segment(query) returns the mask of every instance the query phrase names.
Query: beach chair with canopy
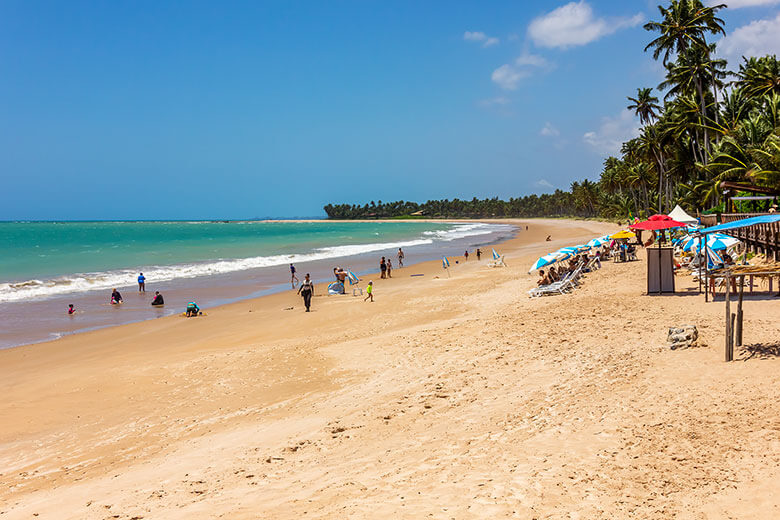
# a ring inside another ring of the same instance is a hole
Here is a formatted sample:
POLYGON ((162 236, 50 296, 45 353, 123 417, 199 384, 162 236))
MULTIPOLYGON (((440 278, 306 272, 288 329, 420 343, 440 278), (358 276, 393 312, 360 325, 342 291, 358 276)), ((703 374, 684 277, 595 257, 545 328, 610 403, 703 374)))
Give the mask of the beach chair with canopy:
POLYGON ((492 250, 492 260, 487 263, 488 267, 507 267, 504 260, 504 256, 499 254, 493 247, 492 250))

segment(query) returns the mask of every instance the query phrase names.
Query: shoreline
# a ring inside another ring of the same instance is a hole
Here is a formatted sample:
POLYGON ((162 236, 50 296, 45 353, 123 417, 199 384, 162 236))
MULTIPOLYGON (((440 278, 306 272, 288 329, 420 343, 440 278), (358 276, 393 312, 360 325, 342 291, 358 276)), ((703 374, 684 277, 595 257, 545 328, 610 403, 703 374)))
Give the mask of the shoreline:
MULTIPOLYGON (((71 294, 54 295, 40 300, 21 302, 27 315, 40 316, 54 316, 47 325, 61 327, 56 330, 47 329, 48 337, 13 340, 13 333, 7 333, 0 345, 0 350, 23 347, 58 340, 64 337, 135 323, 177 316, 179 307, 183 308, 182 301, 197 301, 202 309, 211 309, 232 303, 264 297, 285 292, 288 283, 283 281, 289 274, 286 264, 258 267, 230 272, 160 281, 148 289, 150 294, 159 289, 166 297, 166 306, 150 310, 145 300, 139 304, 139 298, 146 297, 146 293, 135 293, 135 284, 117 285, 125 294, 125 304, 117 308, 95 307, 100 295, 94 290, 71 294), (59 308, 70 302, 75 303, 78 313, 64 321, 56 319, 60 316, 59 308)), ((301 280, 304 272, 311 270, 314 280, 330 279, 330 272, 324 266, 331 264, 349 265, 360 276, 377 263, 373 258, 385 251, 378 250, 323 259, 307 260, 296 262, 301 280)), ((413 265, 427 261, 435 261, 441 250, 450 255, 454 247, 469 246, 507 232, 497 230, 485 235, 477 234, 429 245, 404 246, 409 259, 424 258, 407 265, 413 265)), ((0 305, 10 306, 9 311, 20 309, 18 302, 6 302, 0 305)), ((477 223, 472 220, 449 220, 446 224, 477 223)), ((505 222, 498 222, 482 219, 478 223, 512 225, 505 222)), ((519 228, 515 227, 510 238, 516 238, 519 228)))
MULTIPOLYGON (((312 313, 303 313, 300 297, 285 293, 220 306, 201 319, 162 319, 103 329, 0 353, 0 389, 6 398, 0 406, 0 466, 5 486, 0 489, 0 513, 10 518, 95 519, 118 514, 122 518, 231 518, 456 517, 562 517, 575 510, 583 517, 654 518, 705 512, 705 518, 743 517, 780 509, 780 499, 770 489, 780 465, 767 443, 780 443, 775 426, 780 409, 778 358, 741 355, 742 363, 722 363, 722 301, 705 305, 688 279, 681 279, 676 296, 644 296, 644 254, 638 262, 606 264, 569 295, 529 300, 526 292, 535 282, 526 269, 542 253, 617 229, 613 223, 533 221, 529 232, 500 246, 509 267, 490 269, 472 259, 454 266, 448 278, 437 260, 396 271, 394 280, 377 280, 374 304, 349 296, 315 296, 312 313), (666 326, 695 322, 704 346, 679 352, 664 347, 666 326)), ((745 300, 746 341, 769 343, 779 335, 780 300, 745 300)))

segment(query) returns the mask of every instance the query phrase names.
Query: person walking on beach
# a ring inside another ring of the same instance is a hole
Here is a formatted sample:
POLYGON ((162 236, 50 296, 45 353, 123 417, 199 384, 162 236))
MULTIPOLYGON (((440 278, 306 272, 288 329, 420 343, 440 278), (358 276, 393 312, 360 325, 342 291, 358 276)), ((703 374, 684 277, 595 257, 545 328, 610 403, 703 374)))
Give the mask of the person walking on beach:
POLYGON ((463 261, 467 261, 468 259, 469 253, 467 249, 464 254, 465 260, 463 261))
POLYGON ((391 273, 392 269, 392 265, 391 260, 392 259, 388 258, 386 263, 387 267, 387 277, 390 278, 392 277, 391 273))
POLYGON ((374 302, 373 295, 373 281, 369 281, 368 285, 366 288, 367 295, 363 302, 370 300, 370 302, 374 302))
POLYGON ((399 268, 402 267, 403 267, 404 253, 400 247, 398 250, 397 258, 398 256, 398 264, 399 268))
POLYGON ((310 312, 311 299, 314 291, 314 285, 311 279, 309 274, 307 273, 304 279, 301 283, 298 292, 303 298, 304 303, 306 310, 306 312, 310 312))
POLYGON ((479 248, 476 249, 476 255, 479 262, 481 259, 481 249, 479 248))
POLYGON ((290 262, 291 280, 291 285, 293 289, 294 289, 296 285, 299 281, 296 275, 296 270, 295 266, 291 263, 290 262))
POLYGON ((144 273, 140 273, 137 280, 139 288, 139 292, 145 292, 145 278, 143 274, 144 273))
POLYGON ((379 266, 380 268, 380 278, 385 280, 386 276, 387 266, 386 261, 384 256, 382 256, 380 262, 379 266))

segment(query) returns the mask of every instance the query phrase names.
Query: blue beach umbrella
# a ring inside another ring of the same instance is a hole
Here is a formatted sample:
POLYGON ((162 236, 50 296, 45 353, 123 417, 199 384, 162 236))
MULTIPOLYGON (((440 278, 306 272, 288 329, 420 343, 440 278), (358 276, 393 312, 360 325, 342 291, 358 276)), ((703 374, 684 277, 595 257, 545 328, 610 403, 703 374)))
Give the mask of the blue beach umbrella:
POLYGON ((584 244, 580 244, 582 245, 573 246, 577 248, 578 252, 581 252, 589 250, 591 247, 590 245, 584 244))
POLYGON ((447 269, 450 265, 448 258, 446 256, 442 258, 443 269, 447 269))
POLYGON ((569 256, 558 252, 554 252, 548 254, 541 257, 533 264, 529 270, 529 274, 541 268, 552 264, 564 258, 569 256))
MULTIPOLYGON (((707 248, 717 251, 725 250, 736 245, 741 241, 731 236, 719 233, 714 233, 707 236, 707 240, 706 244, 707 248)), ((694 251, 698 252, 703 249, 702 242, 702 238, 699 236, 690 236, 681 242, 681 247, 685 252, 694 251)))
POLYGON ((556 252, 569 256, 571 256, 576 255, 579 251, 577 247, 565 247, 560 249, 556 252))

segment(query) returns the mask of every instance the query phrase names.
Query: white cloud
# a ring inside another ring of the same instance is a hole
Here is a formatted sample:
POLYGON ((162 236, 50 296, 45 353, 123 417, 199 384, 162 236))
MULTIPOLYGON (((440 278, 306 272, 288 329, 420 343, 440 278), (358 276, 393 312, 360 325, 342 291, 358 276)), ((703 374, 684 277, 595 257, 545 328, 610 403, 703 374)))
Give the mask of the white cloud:
POLYGON ((520 80, 529 75, 529 72, 515 68, 508 64, 505 64, 494 70, 491 76, 492 81, 499 85, 502 88, 506 90, 515 90, 520 80))
POLYGON ((605 155, 617 155, 620 151, 623 142, 635 137, 639 134, 640 127, 632 112, 628 110, 623 110, 620 114, 615 117, 603 117, 598 130, 586 132, 583 136, 583 140, 599 152, 605 155))
POLYGON ((553 190, 555 189, 555 186, 545 179, 540 179, 535 182, 536 186, 553 190))
POLYGON ((560 131, 553 125, 549 122, 546 122, 539 134, 546 137, 556 137, 560 135, 560 131))
POLYGON ((551 64, 541 56, 535 55, 529 53, 525 53, 515 59, 512 64, 505 64, 494 70, 490 79, 502 88, 506 90, 515 90, 521 80, 531 75, 534 68, 551 68, 551 64))
POLYGON ((623 17, 607 19, 595 17, 592 8, 585 0, 577 2, 571 2, 533 20, 529 25, 528 34, 533 42, 538 46, 553 48, 565 48, 587 44, 624 28, 636 26, 643 21, 643 14, 638 14, 628 18, 623 17))
POLYGON ((463 39, 467 41, 482 42, 482 47, 485 48, 495 45, 499 44, 499 39, 495 37, 491 37, 487 35, 483 32, 477 31, 465 31, 463 39))
POLYGON ((704 3, 708 6, 712 6, 726 3, 729 9, 734 9, 738 8, 759 6, 772 5, 780 3, 780 0, 709 0, 704 3))
POLYGON ((780 54, 780 12, 774 18, 762 20, 755 20, 743 26, 737 28, 718 42, 718 54, 729 59, 732 67, 736 68, 742 61, 741 56, 763 56, 769 54, 780 54))

